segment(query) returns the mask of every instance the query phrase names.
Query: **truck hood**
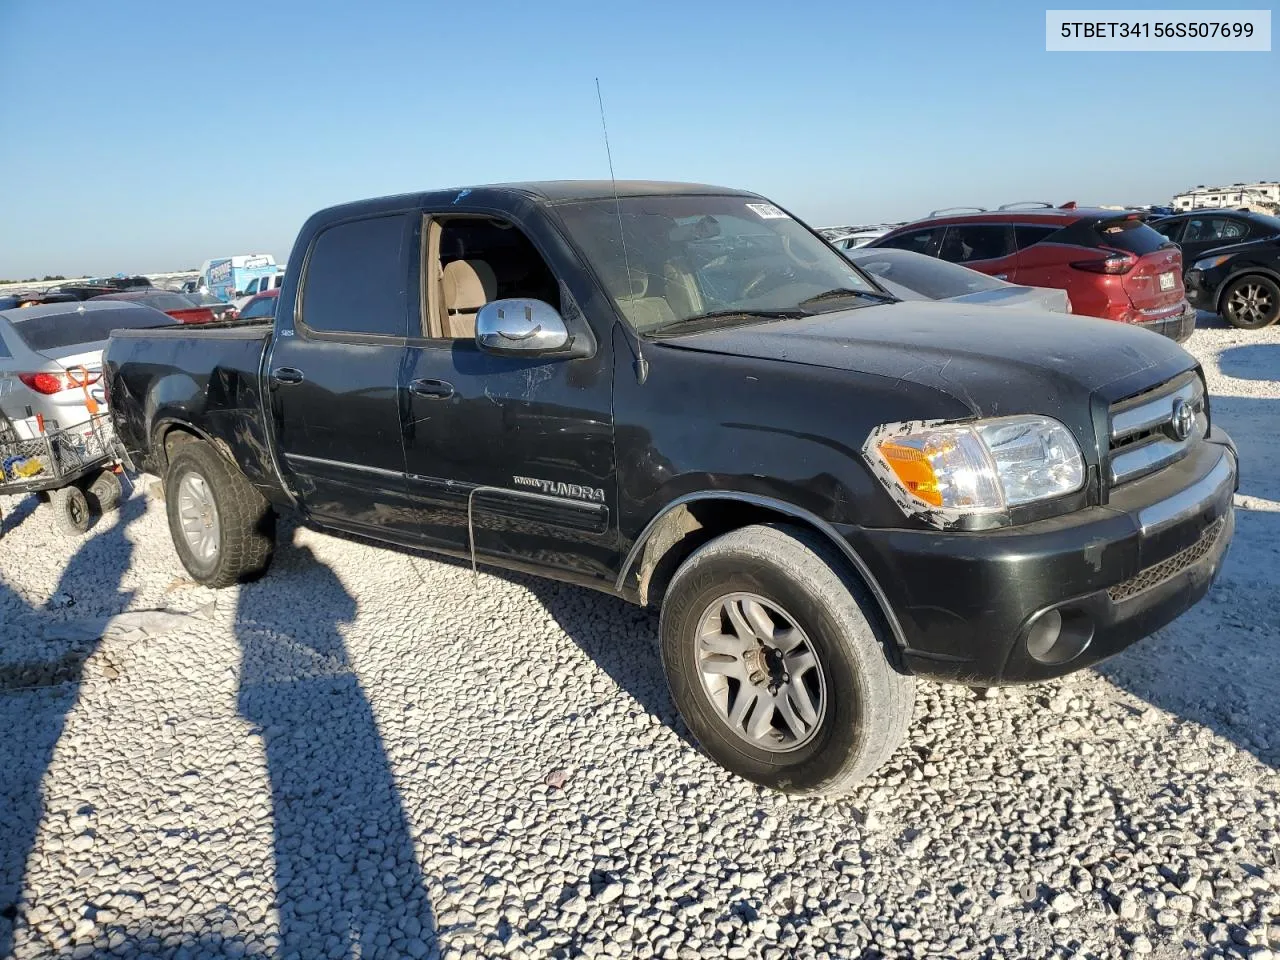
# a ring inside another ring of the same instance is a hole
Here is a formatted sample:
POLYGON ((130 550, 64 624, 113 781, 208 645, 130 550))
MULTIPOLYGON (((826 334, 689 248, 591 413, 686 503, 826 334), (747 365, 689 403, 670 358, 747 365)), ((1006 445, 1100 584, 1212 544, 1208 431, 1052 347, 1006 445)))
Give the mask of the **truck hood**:
POLYGON ((664 346, 825 367, 907 381, 942 391, 966 404, 977 415, 1024 412, 1054 414, 1061 405, 1077 403, 1094 394, 1108 403, 1129 396, 1196 366, 1196 361, 1170 339, 1126 324, 1034 310, 941 302, 912 302, 876 305, 796 319, 763 322, 662 339, 664 346))

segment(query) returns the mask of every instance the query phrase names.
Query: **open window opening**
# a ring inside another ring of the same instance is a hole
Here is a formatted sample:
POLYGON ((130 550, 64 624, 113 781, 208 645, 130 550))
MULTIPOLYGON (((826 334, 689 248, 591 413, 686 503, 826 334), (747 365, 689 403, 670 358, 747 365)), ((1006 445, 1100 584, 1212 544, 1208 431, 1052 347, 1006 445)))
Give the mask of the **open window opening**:
POLYGON ((430 219, 428 227, 424 269, 427 327, 426 336, 436 339, 474 340, 477 313, 485 304, 499 299, 528 298, 542 300, 561 312, 559 284, 544 260, 522 231, 509 222, 489 217, 457 216, 430 219))

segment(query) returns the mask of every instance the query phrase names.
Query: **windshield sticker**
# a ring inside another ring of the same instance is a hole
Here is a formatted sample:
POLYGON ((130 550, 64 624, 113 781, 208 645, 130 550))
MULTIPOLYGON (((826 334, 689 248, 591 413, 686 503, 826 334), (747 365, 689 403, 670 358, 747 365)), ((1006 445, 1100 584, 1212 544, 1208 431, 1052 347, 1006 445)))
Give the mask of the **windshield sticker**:
POLYGON ((763 219, 791 219, 788 214, 773 204, 767 203, 747 203, 746 207, 763 219))

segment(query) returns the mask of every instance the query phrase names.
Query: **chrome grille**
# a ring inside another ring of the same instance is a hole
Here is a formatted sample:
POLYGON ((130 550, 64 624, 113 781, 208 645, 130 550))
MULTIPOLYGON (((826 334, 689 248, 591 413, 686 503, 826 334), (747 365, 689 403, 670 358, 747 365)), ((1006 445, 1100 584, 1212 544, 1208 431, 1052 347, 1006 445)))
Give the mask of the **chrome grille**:
POLYGON ((1195 543, 1167 559, 1143 570, 1135 577, 1109 588, 1108 593, 1112 602, 1120 602, 1131 598, 1168 580, 1197 562, 1210 552, 1216 543, 1225 525, 1225 518, 1219 518, 1205 530, 1195 543))
POLYGON ((1180 459, 1207 434, 1209 425, 1203 385, 1198 375, 1191 373, 1111 406, 1109 422, 1109 476, 1112 487, 1152 473, 1180 459), (1184 404, 1191 414, 1189 434, 1184 437, 1178 435, 1175 416, 1184 404))

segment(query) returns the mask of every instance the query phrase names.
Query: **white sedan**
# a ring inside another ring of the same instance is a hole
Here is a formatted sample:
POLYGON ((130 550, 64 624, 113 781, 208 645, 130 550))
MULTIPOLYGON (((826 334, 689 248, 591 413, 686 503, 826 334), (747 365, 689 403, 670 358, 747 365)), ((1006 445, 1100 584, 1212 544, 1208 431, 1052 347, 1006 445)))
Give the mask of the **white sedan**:
POLYGON ((112 329, 161 327, 179 324, 177 320, 152 307, 121 301, 59 303, 0 311, 0 439, 29 439, 87 421, 93 411, 105 411, 105 396, 101 382, 101 355, 112 329))

